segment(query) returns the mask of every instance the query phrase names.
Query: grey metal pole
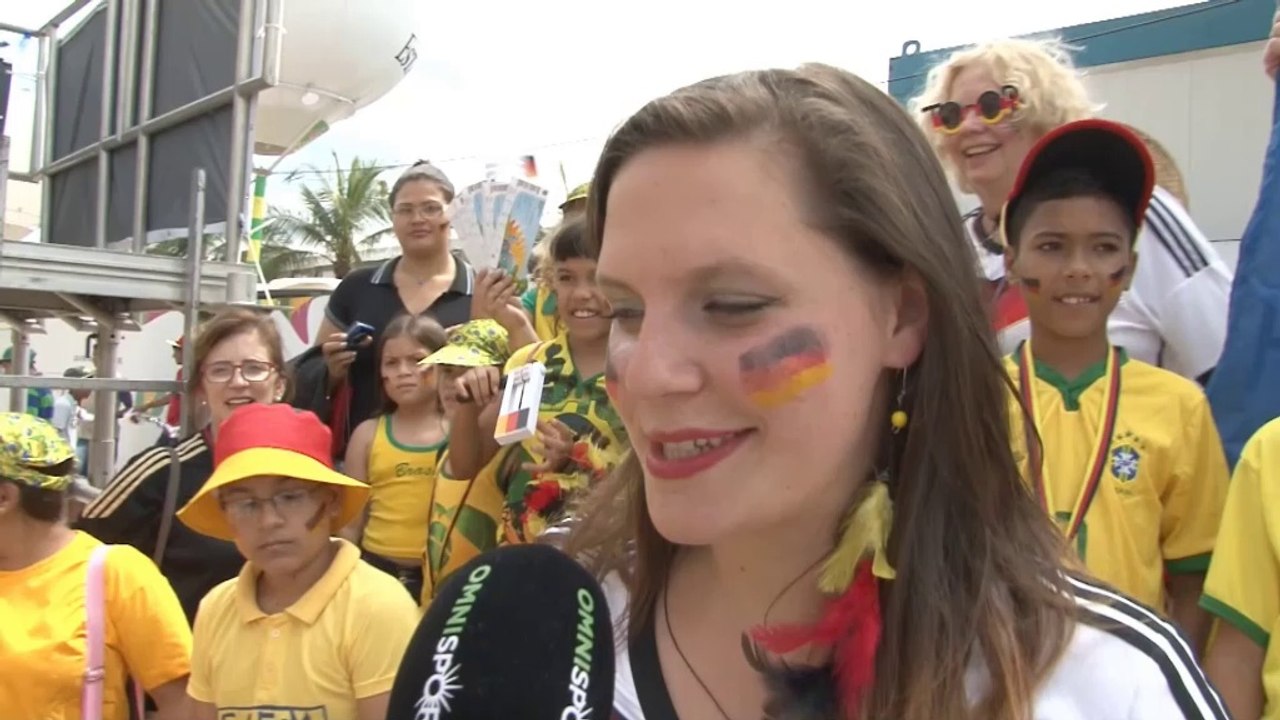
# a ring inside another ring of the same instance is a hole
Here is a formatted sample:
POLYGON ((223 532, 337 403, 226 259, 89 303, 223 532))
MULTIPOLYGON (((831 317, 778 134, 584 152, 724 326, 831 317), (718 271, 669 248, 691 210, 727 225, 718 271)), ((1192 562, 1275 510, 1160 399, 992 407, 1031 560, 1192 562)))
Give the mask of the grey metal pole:
MULTIPOLYGON (((47 28, 49 43, 49 51, 42 85, 44 90, 43 142, 41 149, 42 158, 38 170, 42 173, 53 160, 55 143, 54 118, 56 107, 56 77, 59 63, 58 58, 57 36, 58 26, 51 24, 47 28)), ((41 182, 42 201, 41 208, 41 242, 50 242, 53 198, 51 182, 41 182)))
POLYGON ((249 101, 242 84, 250 80, 257 23, 256 0, 241 0, 235 73, 236 92, 232 102, 232 132, 226 208, 226 262, 240 262, 241 238, 240 219, 245 204, 247 183, 250 172, 252 146, 250 142, 249 113, 249 101))
MULTIPOLYGON (((11 332, 11 339, 12 355, 10 367, 10 375, 27 375, 29 368, 29 338, 21 328, 14 327, 11 332)), ((18 413, 25 412, 26 408, 27 391, 23 388, 10 388, 10 411, 18 413)))
POLYGON ((110 193, 110 152, 100 143, 111 135, 115 117, 115 95, 116 41, 120 10, 120 0, 107 0, 105 42, 103 51, 102 108, 97 156, 98 160, 94 232, 94 246, 100 248, 106 247, 108 208, 110 193))
MULTIPOLYGON (((184 380, 188 380, 195 371, 194 345, 198 322, 203 256, 203 238, 205 219, 206 176, 202 167, 193 171, 191 197, 190 224, 188 230, 188 281, 184 322, 183 363, 184 380)), ((180 396, 181 416, 181 434, 183 438, 192 431, 192 409, 189 395, 183 392, 180 396)))
MULTIPOLYGON (((156 46, 156 36, 158 21, 158 2, 147 2, 140 35, 141 49, 141 60, 138 81, 138 114, 136 120, 140 125, 152 120, 156 46)), ((140 132, 136 142, 136 163, 133 214, 133 251, 139 253, 144 252, 146 247, 149 172, 150 168, 150 133, 140 132)))
MULTIPOLYGON (((114 468, 116 432, 118 405, 118 390, 97 389, 93 394, 94 422, 86 475, 93 486, 102 488, 109 484, 114 468)), ((93 359, 97 378, 114 378, 117 366, 118 350, 121 337, 114 325, 106 326, 99 324, 98 340, 93 359)))

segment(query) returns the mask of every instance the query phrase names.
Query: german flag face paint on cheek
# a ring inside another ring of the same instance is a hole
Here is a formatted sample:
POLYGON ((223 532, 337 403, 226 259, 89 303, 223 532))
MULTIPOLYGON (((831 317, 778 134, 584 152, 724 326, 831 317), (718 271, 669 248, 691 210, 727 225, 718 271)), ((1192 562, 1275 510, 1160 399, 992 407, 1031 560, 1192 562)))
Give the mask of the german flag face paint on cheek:
POLYGON ((808 327, 798 327, 787 331, 760 347, 748 351, 739 357, 740 371, 743 385, 753 402, 763 408, 773 408, 792 401, 829 378, 832 370, 829 361, 827 348, 817 331, 808 327))
POLYGON ((1108 279, 1113 287, 1120 285, 1128 274, 1128 267, 1125 266, 1108 275, 1108 279))
POLYGON ((1041 282, 1038 278, 1022 277, 1019 281, 1022 286, 1030 293, 1038 294, 1041 289, 1041 282))

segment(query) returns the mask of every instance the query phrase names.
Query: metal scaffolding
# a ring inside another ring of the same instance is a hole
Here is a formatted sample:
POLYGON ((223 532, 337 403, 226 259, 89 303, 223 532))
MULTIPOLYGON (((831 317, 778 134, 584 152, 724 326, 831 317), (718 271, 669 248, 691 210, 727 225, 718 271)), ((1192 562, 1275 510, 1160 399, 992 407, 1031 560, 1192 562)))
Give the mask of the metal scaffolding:
MULTIPOLYGON (((239 259, 242 229, 240 219, 246 205, 253 144, 251 120, 258 93, 279 81, 282 0, 241 0, 233 82, 232 86, 153 117, 152 88, 156 71, 158 1, 137 0, 75 0, 38 30, 0 23, 0 28, 38 38, 39 72, 30 173, 8 173, 7 142, 0 146, 0 220, 4 218, 3 189, 7 178, 39 182, 52 174, 89 162, 97 163, 92 247, 26 242, 0 242, 0 322, 12 329, 14 375, 0 377, 0 386, 16 390, 39 387, 94 391, 95 421, 87 476, 99 488, 109 481, 115 455, 117 391, 183 391, 175 380, 127 380, 114 377, 121 332, 139 329, 137 315, 147 311, 183 310, 186 337, 194 337, 200 311, 255 303, 257 274, 251 265, 204 261, 206 178, 203 168, 193 171, 188 218, 186 258, 145 254, 151 139, 158 133, 230 104, 232 120, 225 226, 226 258, 239 259), (54 158, 53 139, 58 57, 58 31, 63 24, 95 1, 107 12, 103 62, 103 110, 99 139, 63 156, 54 158), (28 376, 31 334, 42 332, 43 322, 56 320, 99 334, 93 360, 99 377, 81 379, 28 376), (107 250, 110 152, 130 144, 136 147, 131 252, 107 250)), ((48 230, 53 209, 51 182, 44 182, 41 227, 48 230)), ((25 405, 25 392, 11 392, 10 407, 19 412, 25 405)), ((183 345, 183 367, 193 367, 193 342, 183 345)), ((183 408, 183 435, 190 431, 190 412, 183 408)), ((174 462, 169 492, 176 491, 177 467, 174 462)))

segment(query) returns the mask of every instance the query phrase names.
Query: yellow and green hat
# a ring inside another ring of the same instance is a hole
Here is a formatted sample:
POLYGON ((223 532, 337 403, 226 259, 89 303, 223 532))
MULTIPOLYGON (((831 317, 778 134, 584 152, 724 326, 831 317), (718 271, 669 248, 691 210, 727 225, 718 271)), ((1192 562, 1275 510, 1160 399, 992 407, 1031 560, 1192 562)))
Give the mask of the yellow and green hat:
POLYGON ((248 478, 260 476, 279 476, 334 486, 339 492, 340 513, 331 524, 332 531, 336 532, 349 524, 358 516, 369 496, 369 485, 335 471, 331 457, 332 440, 330 429, 311 412, 298 410, 285 404, 255 404, 236 409, 219 428, 214 445, 214 471, 201 489, 177 514, 180 520, 193 530, 207 536, 231 541, 235 535, 218 500, 217 490, 248 478))
POLYGON ((57 430, 49 423, 30 415, 12 412, 0 414, 0 478, 36 488, 59 491, 64 490, 70 485, 72 478, 70 473, 60 476, 47 474, 41 470, 59 465, 75 458, 75 452, 57 430))
POLYGON ((571 190, 563 203, 559 207, 561 209, 573 202, 587 199, 589 194, 591 183, 587 182, 579 185, 571 190))
POLYGON ((439 350, 420 361, 419 365, 424 366, 439 364, 466 367, 478 367, 504 365, 510 356, 509 339, 506 329, 496 321, 491 319, 478 319, 459 325, 449 330, 447 344, 439 350))

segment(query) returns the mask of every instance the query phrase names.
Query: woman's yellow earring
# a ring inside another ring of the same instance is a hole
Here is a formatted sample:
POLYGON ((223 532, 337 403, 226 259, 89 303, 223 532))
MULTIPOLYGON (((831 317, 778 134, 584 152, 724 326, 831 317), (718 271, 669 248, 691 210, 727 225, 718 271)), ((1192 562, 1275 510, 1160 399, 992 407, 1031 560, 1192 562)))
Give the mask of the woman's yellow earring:
POLYGON ((906 369, 904 368, 902 372, 902 383, 896 401, 896 409, 891 413, 890 420, 892 430, 895 434, 901 431, 907 427, 909 421, 909 417, 903 406, 906 390, 906 369))

